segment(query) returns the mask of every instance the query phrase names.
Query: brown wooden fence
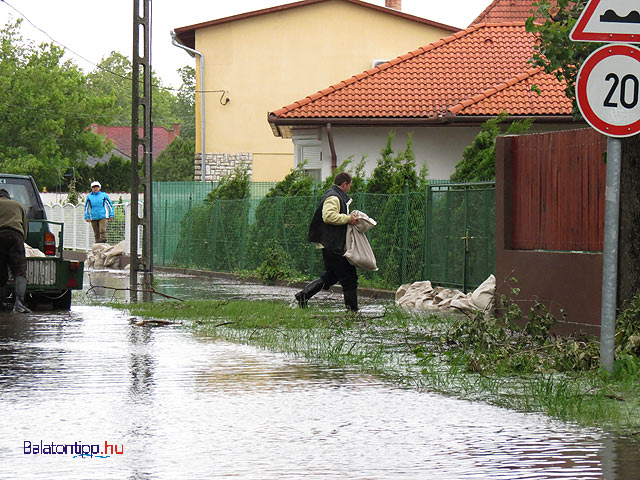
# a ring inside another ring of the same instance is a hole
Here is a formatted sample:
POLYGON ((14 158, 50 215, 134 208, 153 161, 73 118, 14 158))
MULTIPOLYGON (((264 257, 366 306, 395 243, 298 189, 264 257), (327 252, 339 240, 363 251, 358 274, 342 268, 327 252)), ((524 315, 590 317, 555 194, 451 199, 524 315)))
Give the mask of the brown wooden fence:
POLYGON ((602 156, 606 150, 606 137, 591 129, 581 129, 562 132, 517 136, 511 137, 512 183, 512 230, 511 249, 518 250, 587 251, 601 251, 603 246, 605 183, 606 166, 602 156))

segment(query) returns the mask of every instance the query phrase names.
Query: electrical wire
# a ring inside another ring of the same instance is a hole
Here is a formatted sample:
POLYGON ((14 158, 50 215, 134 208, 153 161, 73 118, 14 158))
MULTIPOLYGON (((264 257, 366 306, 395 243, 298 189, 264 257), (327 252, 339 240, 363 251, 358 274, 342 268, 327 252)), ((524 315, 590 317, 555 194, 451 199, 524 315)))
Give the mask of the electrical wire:
MULTIPOLYGON (((69 47, 53 38, 51 35, 44 30, 33 23, 29 18, 8 2, 5 0, 0 0, 3 3, 13 10, 34 28, 42 33, 54 43, 62 47, 84 61, 103 71, 130 82, 132 81, 132 77, 128 76, 124 76, 120 74, 93 62, 69 47)), ((160 89, 172 91, 179 91, 179 89, 155 84, 152 84, 152 86, 160 89)), ((151 45, 149 45, 149 49, 151 52, 151 45)))

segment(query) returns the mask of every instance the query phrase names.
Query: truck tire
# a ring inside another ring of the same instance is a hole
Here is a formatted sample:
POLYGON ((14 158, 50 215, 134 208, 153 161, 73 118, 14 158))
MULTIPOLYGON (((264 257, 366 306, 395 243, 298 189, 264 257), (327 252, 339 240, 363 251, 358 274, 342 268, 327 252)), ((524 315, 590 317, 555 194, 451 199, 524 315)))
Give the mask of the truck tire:
POLYGON ((52 303, 54 309, 59 310, 70 310, 72 301, 72 294, 71 290, 67 290, 63 295, 58 298, 54 299, 52 303))

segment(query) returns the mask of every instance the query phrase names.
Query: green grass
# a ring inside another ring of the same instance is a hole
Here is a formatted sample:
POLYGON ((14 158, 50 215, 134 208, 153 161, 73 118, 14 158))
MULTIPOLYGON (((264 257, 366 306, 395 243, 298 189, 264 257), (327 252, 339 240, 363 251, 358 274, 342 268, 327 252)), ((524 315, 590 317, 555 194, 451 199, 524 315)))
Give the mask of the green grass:
POLYGON ((638 362, 633 358, 618 364, 615 375, 604 375, 583 357, 593 357, 593 344, 583 339, 557 339, 501 327, 492 319, 450 317, 411 314, 393 307, 388 307, 384 314, 369 317, 313 308, 303 309, 291 308, 288 304, 269 301, 187 301, 113 305, 140 317, 182 321, 192 326, 197 334, 216 337, 269 349, 336 366, 354 366, 398 384, 473 400, 478 400, 526 412, 542 412, 554 417, 588 426, 600 427, 622 434, 634 434, 640 431, 640 386, 638 362))

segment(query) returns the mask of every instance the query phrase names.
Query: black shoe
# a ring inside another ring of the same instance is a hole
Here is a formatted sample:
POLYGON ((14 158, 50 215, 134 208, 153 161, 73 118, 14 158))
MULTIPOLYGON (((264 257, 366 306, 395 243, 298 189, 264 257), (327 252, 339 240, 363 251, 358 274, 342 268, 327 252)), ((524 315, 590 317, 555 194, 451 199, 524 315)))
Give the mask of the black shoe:
POLYGON ((295 294, 295 298, 300 308, 307 308, 309 299, 321 290, 324 285, 324 280, 320 278, 313 281, 307 285, 299 292, 295 294))
POLYGON ((347 311, 357 312, 358 310, 357 289, 352 290, 343 292, 344 300, 347 311))

